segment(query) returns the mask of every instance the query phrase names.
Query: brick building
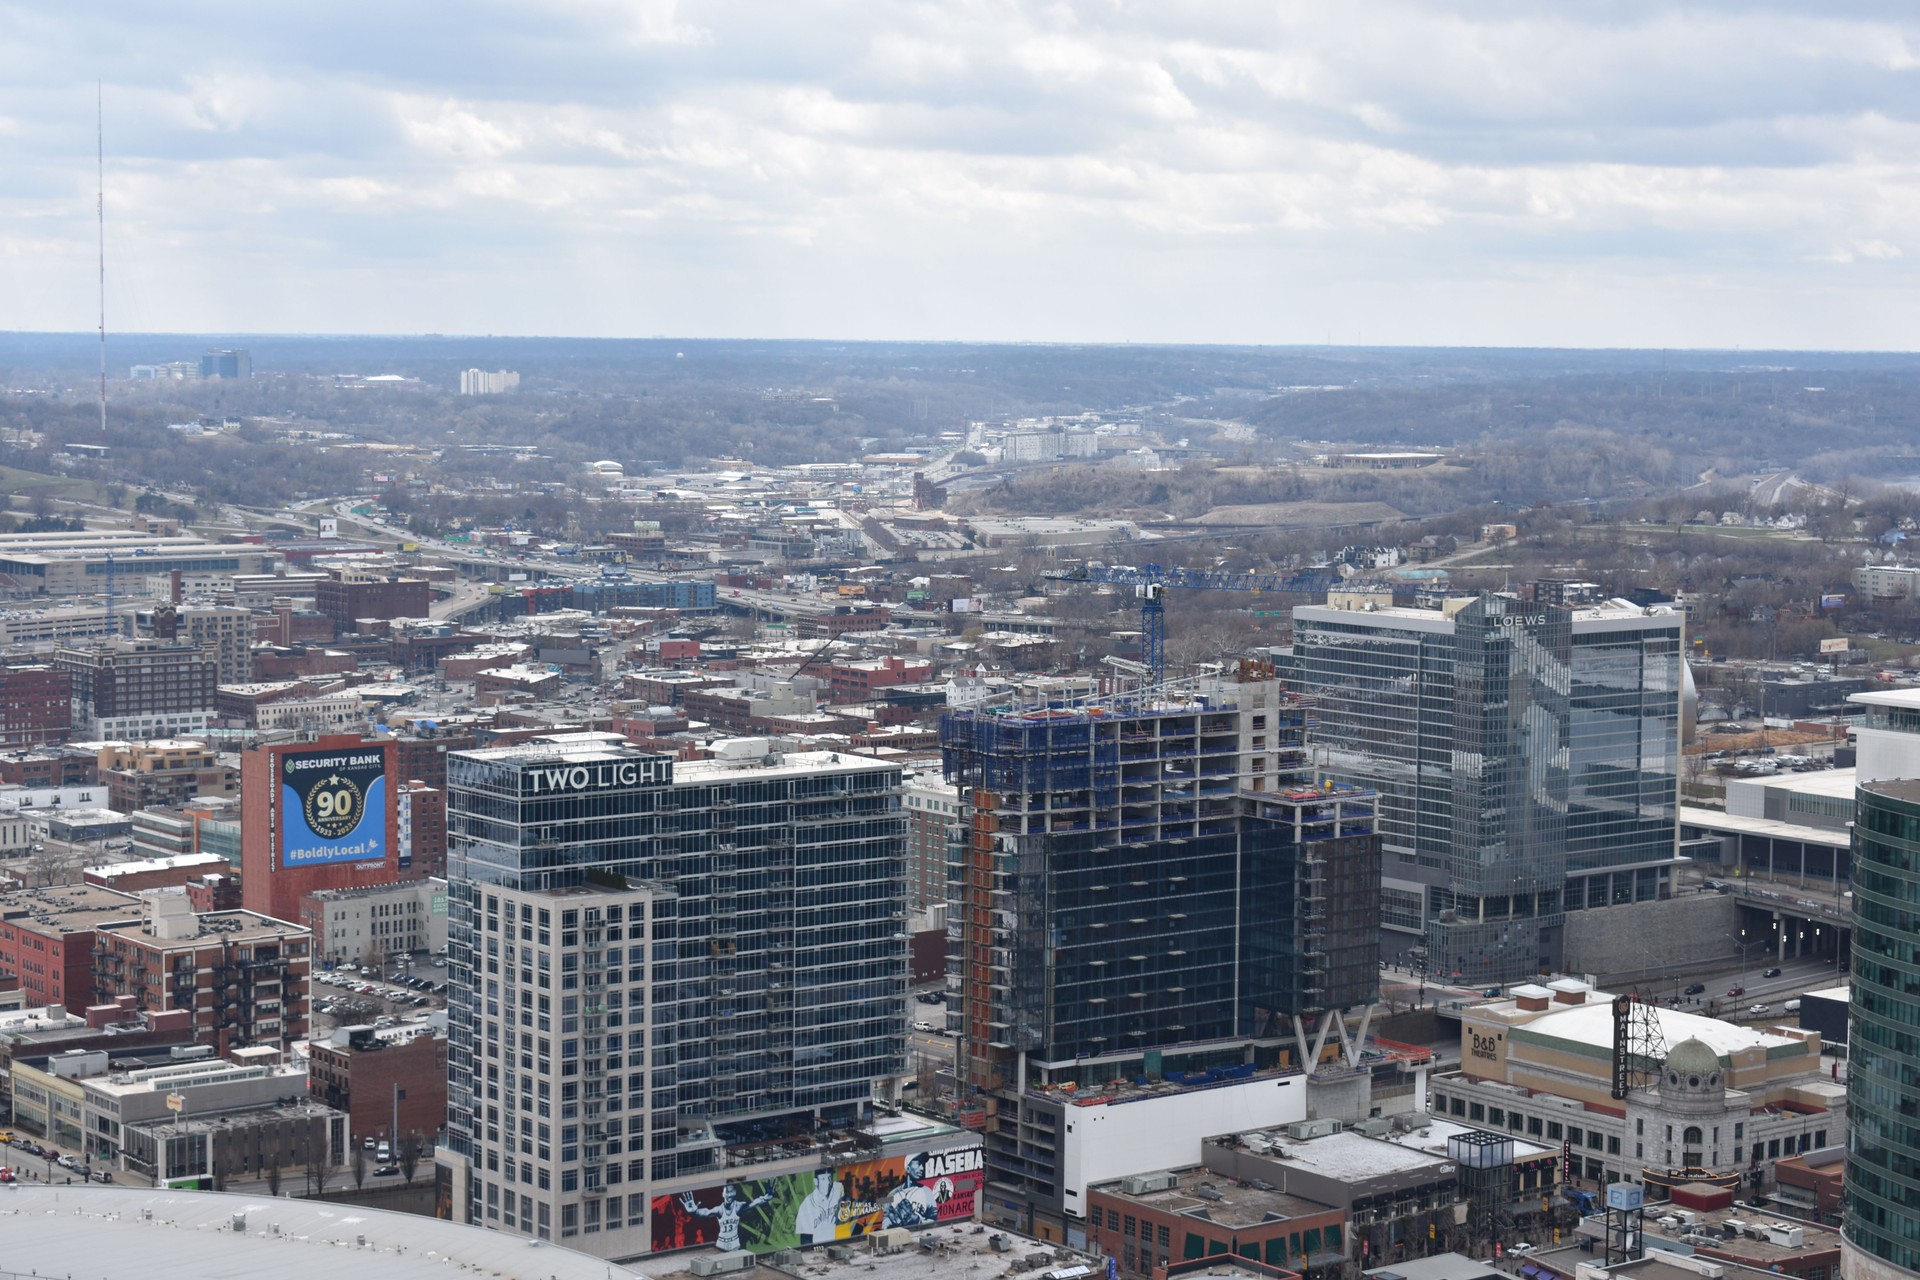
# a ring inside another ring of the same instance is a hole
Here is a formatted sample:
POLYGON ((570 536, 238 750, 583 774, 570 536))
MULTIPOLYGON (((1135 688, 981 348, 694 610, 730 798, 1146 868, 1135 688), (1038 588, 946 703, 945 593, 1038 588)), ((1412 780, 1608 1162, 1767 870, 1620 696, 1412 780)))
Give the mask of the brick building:
POLYGON ((135 895, 88 883, 0 891, 0 974, 17 974, 26 1006, 64 1007, 79 1014, 95 1003, 94 958, 97 931, 112 923, 139 919, 143 901, 135 895))
POLYGON ((12 750, 65 741, 70 735, 72 726, 71 677, 67 672, 45 665, 0 666, 0 748, 12 750))
POLYGON ((132 996, 137 1007, 150 1011, 191 1010, 196 1040, 224 1055, 241 1047, 264 1046, 283 1050, 309 1034, 311 935, 305 927, 242 910, 199 914, 185 897, 147 899, 145 915, 128 922, 99 926, 95 934, 94 981, 99 1003, 111 1003, 123 994, 132 996))
POLYGON ((391 741, 368 741, 354 735, 323 736, 311 743, 269 745, 250 750, 242 757, 242 883, 246 909, 281 920, 300 920, 301 899, 314 891, 385 884, 409 877, 398 866, 396 786, 391 741), (326 792, 353 793, 352 827, 342 831, 343 818, 306 812, 320 782, 330 777, 346 780, 326 792))
POLYGON ((60 788, 94 785, 98 780, 97 758, 92 751, 75 747, 44 750, 26 750, 0 755, 0 784, 33 788, 60 788))
POLYGON ((84 868, 82 875, 85 883, 130 894, 152 889, 183 888, 211 873, 217 874, 229 870, 229 864, 217 854, 188 852, 166 857, 129 861, 84 868))
POLYGON ((430 788, 445 790, 447 769, 446 758, 448 752, 469 750, 478 745, 478 739, 472 732, 463 729, 430 731, 397 736, 393 740, 396 753, 396 777, 419 782, 430 788))
POLYGON ((197 740, 165 738, 102 749, 99 759, 99 778, 108 788, 108 807, 129 814, 141 809, 174 808, 201 797, 231 799, 240 795, 240 772, 220 762, 217 751, 197 740))
POLYGON ((396 790, 396 834, 397 846, 396 867, 404 874, 419 876, 443 876, 445 872, 447 845, 446 797, 444 790, 429 786, 419 780, 409 780, 396 790))
POLYGON ((1113 1257, 1121 1276, 1145 1280, 1189 1260, 1223 1255, 1292 1270, 1323 1266, 1345 1256, 1346 1215, 1340 1209, 1300 1196, 1216 1177, 1204 1168, 1127 1179, 1089 1186, 1087 1212, 1091 1252, 1113 1257))
POLYGON ((328 578, 315 585, 316 609, 331 620, 336 635, 354 632, 360 619, 390 620, 396 618, 423 618, 429 616, 431 586, 424 578, 352 568, 330 570, 328 578))
POLYGON ((369 1137, 390 1140, 407 1134, 432 1139, 445 1123, 447 1100, 447 1041, 444 1035, 408 1028, 341 1027, 330 1040, 309 1046, 309 1092, 319 1102, 348 1114, 351 1137, 357 1142, 369 1137))
POLYGON ((148 639, 95 641, 84 646, 66 645, 54 650, 52 665, 71 676, 71 701, 75 733, 98 739, 144 739, 205 730, 210 725, 219 662, 195 645, 148 639))
POLYGON ((829 702, 835 704, 862 703, 871 700, 875 691, 896 685, 921 683, 931 679, 933 672, 932 662, 924 659, 887 656, 879 659, 834 663, 829 668, 829 702))

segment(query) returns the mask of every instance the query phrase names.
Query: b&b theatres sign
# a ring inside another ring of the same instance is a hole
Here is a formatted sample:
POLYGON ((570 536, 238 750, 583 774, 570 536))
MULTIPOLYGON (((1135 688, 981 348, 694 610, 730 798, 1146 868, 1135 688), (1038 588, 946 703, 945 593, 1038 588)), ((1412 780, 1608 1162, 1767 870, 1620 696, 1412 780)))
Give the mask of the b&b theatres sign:
POLYGON ((521 794, 529 796, 543 796, 580 793, 660 783, 666 781, 668 760, 662 757, 574 763, 539 764, 525 769, 521 775, 521 794))

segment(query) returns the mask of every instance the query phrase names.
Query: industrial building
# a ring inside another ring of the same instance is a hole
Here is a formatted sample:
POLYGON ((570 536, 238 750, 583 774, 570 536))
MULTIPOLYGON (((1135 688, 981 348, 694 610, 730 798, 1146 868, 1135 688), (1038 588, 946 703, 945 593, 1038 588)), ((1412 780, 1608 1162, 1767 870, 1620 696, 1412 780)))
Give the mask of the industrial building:
POLYGON ((1446 601, 1440 609, 1395 607, 1389 595, 1356 591, 1330 595, 1328 604, 1294 609, 1294 651, 1302 691, 1315 705, 1312 763, 1327 776, 1381 793, 1382 921, 1392 947, 1472 985, 1519 980, 1561 968, 1566 912, 1670 897, 1674 872, 1683 689, 1683 617, 1677 610, 1618 603, 1570 609, 1497 595, 1446 601))
MULTIPOLYGON (((1307 1115, 1306 1094, 1336 1031, 1350 1069, 1357 1060, 1343 1015, 1378 998, 1378 853, 1372 792, 1314 786, 1301 774, 1305 707, 1262 668, 1072 702, 1036 701, 951 711, 941 723, 945 773, 968 800, 968 834, 958 850, 950 961, 956 977, 963 1083, 987 1135, 989 1219, 1053 1240, 1084 1231, 1082 1151, 1091 1135, 1076 1132, 1074 1106, 1155 1080, 1213 1085, 1273 1071, 1295 1074, 1248 1095, 1255 1123, 1281 1123, 1307 1115)), ((1113 1174, 1188 1140, 1192 1126, 1155 1123, 1180 1111, 1171 1098, 1113 1111, 1147 1127, 1087 1168, 1113 1174)), ((1365 1078, 1342 1072, 1359 1090, 1340 1104, 1365 1108, 1365 1078)))
POLYGON ((88 530, 76 532, 0 533, 0 573, 12 578, 17 588, 41 595, 105 595, 110 562, 122 592, 129 598, 147 592, 143 580, 178 573, 207 575, 271 574, 283 561, 275 550, 255 544, 210 542, 193 536, 161 535, 139 530, 88 530))

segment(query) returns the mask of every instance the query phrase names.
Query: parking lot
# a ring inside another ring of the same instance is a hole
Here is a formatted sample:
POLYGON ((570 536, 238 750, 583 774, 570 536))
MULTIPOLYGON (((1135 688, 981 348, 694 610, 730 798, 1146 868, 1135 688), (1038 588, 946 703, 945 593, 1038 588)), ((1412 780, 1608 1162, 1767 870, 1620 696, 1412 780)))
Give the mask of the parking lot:
POLYGON ((312 986, 314 1038, 324 1037, 338 1026, 364 1024, 387 1025, 446 1007, 447 975, 444 956, 419 953, 400 963, 381 966, 341 966, 314 972, 312 986))

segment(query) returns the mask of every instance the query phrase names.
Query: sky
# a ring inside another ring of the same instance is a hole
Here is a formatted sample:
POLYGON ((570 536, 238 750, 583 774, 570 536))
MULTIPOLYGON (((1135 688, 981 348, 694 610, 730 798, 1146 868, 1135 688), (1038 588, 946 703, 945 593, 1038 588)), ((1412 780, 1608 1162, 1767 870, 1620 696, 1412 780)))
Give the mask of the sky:
POLYGON ((103 102, 108 326, 116 331, 422 333, 1042 341, 1905 349, 1920 347, 1920 5, 1842 1, 1698 4, 1204 0, 569 0, 222 5, 0 0, 0 330, 75 331, 97 324, 95 92, 103 102))

